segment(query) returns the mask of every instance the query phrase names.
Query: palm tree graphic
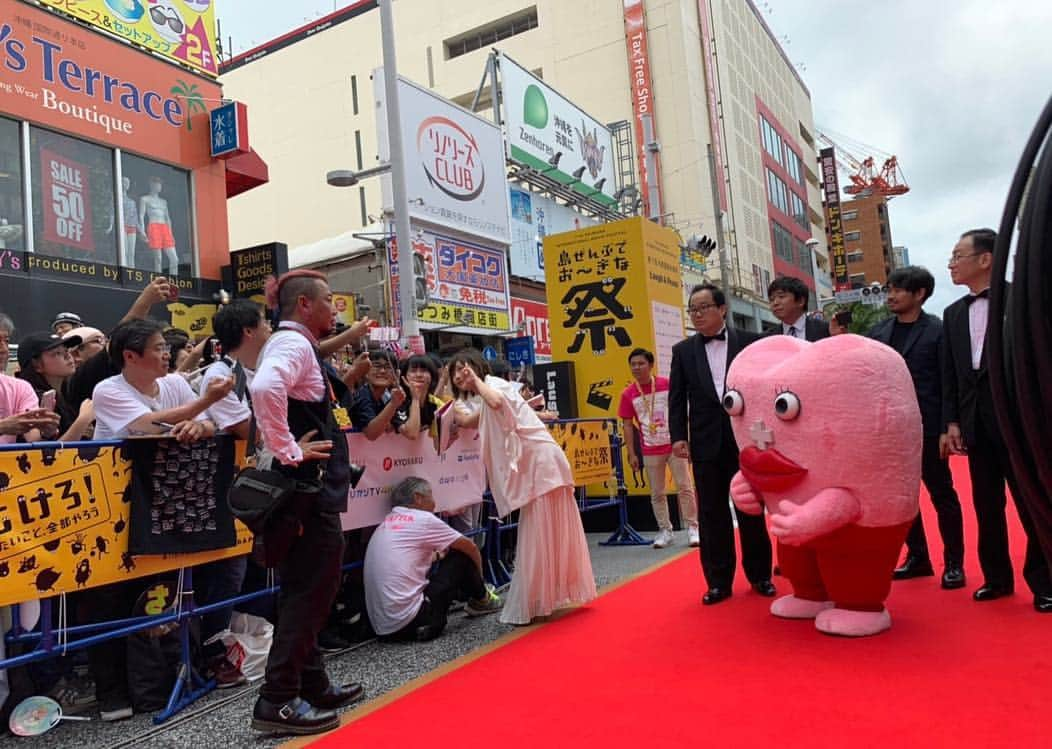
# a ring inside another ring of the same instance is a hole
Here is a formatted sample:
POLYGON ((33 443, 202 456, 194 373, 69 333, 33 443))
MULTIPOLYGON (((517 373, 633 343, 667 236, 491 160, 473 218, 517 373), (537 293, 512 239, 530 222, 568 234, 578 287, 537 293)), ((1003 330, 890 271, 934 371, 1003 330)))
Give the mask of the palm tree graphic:
POLYGON ((197 84, 189 84, 181 79, 177 79, 177 85, 175 85, 169 90, 172 94, 185 100, 187 108, 186 125, 188 131, 192 131, 192 127, 191 120, 194 113, 198 111, 205 114, 207 111, 203 98, 199 92, 197 84))

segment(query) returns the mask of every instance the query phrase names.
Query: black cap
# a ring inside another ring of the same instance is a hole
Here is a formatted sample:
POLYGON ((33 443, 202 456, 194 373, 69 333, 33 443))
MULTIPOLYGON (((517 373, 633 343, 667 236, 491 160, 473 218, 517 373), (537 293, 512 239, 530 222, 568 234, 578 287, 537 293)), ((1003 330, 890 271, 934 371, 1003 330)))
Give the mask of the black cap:
POLYGON ((27 335, 19 342, 17 355, 19 364, 22 369, 27 369, 33 359, 53 349, 64 346, 68 349, 82 345, 82 339, 78 336, 70 336, 66 338, 50 333, 42 332, 27 335))
POLYGON ((63 312, 58 314, 51 324, 52 331, 54 331, 56 326, 61 323, 68 323, 75 327, 82 327, 84 324, 82 318, 77 314, 70 312, 63 312))

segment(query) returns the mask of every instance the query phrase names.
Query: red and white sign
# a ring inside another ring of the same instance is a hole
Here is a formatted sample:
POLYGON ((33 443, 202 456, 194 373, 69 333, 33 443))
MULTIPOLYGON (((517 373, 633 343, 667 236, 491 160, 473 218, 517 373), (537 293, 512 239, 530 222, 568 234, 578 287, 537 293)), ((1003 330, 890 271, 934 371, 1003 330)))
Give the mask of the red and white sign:
MULTIPOLYGON (((640 194, 644 200, 645 215, 650 215, 649 194, 650 186, 644 165, 648 156, 644 137, 643 118, 649 115, 655 135, 657 130, 652 79, 648 48, 646 23, 643 0, 624 0, 624 19, 630 71, 630 80, 635 126, 635 137, 639 170, 640 194)), ((661 172, 660 153, 655 153, 654 158, 656 183, 659 198, 661 194, 661 172)))
POLYGON ((45 148, 40 148, 42 172, 42 196, 44 225, 43 238, 47 241, 87 251, 94 251, 88 169, 83 164, 45 148))
POLYGON ((427 118, 419 125, 417 136, 417 148, 422 160, 422 166, 432 184, 448 196, 461 201, 470 201, 479 196, 485 185, 485 169, 478 153, 478 145, 474 136, 457 123, 446 117, 437 116, 427 118))
POLYGON ((512 319, 512 328, 522 328, 523 335, 533 336, 536 356, 551 361, 552 351, 548 308, 546 304, 512 297, 511 301, 512 319))

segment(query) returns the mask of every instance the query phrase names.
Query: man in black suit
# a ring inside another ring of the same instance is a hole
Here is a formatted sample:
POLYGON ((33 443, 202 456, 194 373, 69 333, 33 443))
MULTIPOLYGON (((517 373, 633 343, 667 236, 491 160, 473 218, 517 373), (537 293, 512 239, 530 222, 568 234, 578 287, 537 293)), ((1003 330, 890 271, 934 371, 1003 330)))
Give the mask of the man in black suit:
MULTIPOLYGON (((669 423, 673 454, 691 459, 699 505, 700 545, 701 563, 709 587, 701 602, 709 606, 730 597, 736 564, 732 512, 729 502, 729 483, 739 468, 737 446, 728 416, 722 404, 727 368, 742 348, 757 339, 759 335, 726 326, 727 305, 724 293, 713 284, 702 284, 691 289, 688 312, 697 334, 674 345, 672 354, 669 397, 669 423)), ((772 551, 763 516, 737 515, 742 548, 742 566, 754 590, 765 596, 774 596, 776 591, 771 582, 772 551)))
POLYGON ((1005 486, 1006 480, 1028 541, 1022 575, 1034 594, 1034 607, 1039 612, 1052 614, 1052 575, 1037 538, 1029 512, 1018 491, 1008 452, 1002 437, 991 392, 984 345, 988 326, 988 298, 996 234, 992 229, 976 229, 964 233, 953 249, 949 264, 951 279, 955 284, 967 286, 971 293, 947 307, 944 313, 943 376, 943 416, 946 432, 942 439, 943 453, 967 454, 979 534, 978 552, 985 583, 973 593, 976 601, 992 600, 1014 593, 1014 578, 1008 547, 1005 486))
MULTIPOLYGON (((922 307, 934 291, 934 278, 927 269, 915 265, 894 270, 888 277, 887 307, 895 315, 875 325, 867 335, 894 348, 905 360, 914 384, 923 422, 922 478, 936 510, 943 547, 944 570, 941 582, 943 589, 955 589, 965 586, 963 567, 964 548, 962 511, 946 458, 940 454, 940 436, 942 432, 942 392, 940 356, 944 327, 938 317, 924 312, 922 307)), ((906 537, 907 556, 905 562, 893 572, 895 580, 934 575, 920 512, 906 537)))
POLYGON ((768 334, 784 334, 802 338, 808 341, 816 341, 830 336, 829 326, 827 322, 806 316, 809 297, 809 289, 800 279, 782 275, 771 282, 767 291, 772 313, 782 322, 780 330, 776 328, 768 334))

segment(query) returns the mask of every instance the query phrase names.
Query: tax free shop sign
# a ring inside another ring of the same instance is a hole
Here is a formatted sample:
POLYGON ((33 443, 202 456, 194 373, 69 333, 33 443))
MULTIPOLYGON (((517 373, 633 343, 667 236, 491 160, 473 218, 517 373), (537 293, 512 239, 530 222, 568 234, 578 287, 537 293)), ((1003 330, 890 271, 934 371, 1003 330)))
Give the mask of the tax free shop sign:
POLYGON ((134 151, 138 154, 193 169, 214 164, 209 151, 207 102, 219 101, 222 95, 219 85, 131 46, 112 39, 35 6, 15 0, 0 0, 0 108, 6 115, 83 138, 134 151))

